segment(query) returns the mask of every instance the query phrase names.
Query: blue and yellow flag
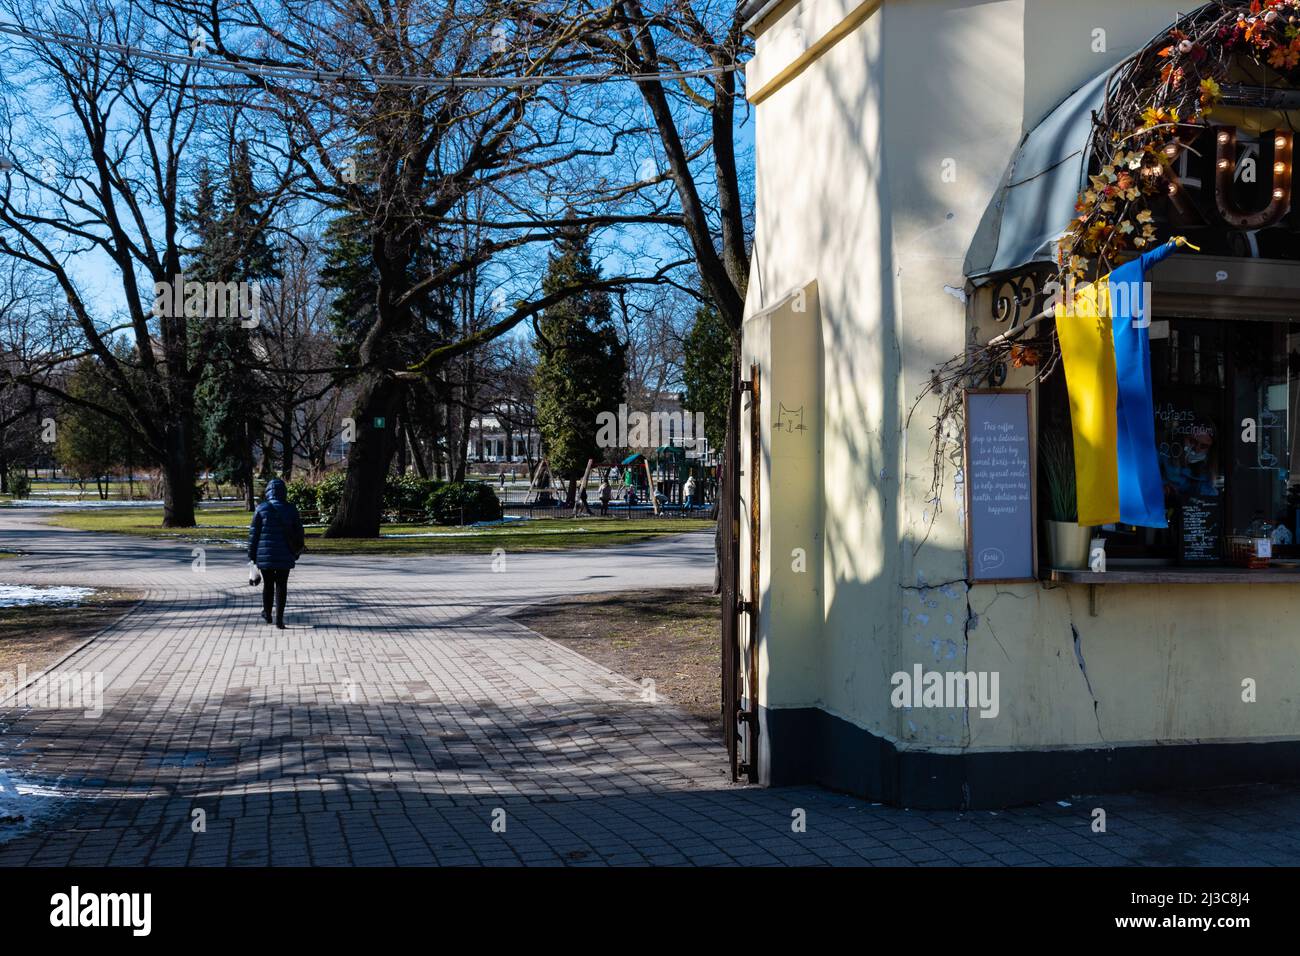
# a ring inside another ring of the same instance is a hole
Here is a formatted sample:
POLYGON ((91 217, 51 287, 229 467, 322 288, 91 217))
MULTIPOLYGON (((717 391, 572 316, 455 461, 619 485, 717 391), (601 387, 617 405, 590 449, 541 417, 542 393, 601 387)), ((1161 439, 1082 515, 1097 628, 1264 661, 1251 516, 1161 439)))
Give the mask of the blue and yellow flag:
POLYGON ((1152 528, 1166 528, 1163 487, 1155 442, 1149 336, 1151 312, 1145 285, 1146 272, 1187 241, 1180 237, 1119 267, 1095 283, 1078 291, 1069 307, 1058 303, 1056 321, 1069 398, 1074 444, 1079 524, 1096 526, 1118 522, 1152 528))

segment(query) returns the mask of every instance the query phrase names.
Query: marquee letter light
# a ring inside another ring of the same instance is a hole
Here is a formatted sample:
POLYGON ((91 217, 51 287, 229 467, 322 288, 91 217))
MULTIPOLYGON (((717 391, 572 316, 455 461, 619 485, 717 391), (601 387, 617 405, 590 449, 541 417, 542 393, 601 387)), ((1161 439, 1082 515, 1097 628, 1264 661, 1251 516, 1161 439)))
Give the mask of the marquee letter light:
POLYGON ((1221 126, 1216 129, 1215 194, 1218 213, 1226 224, 1242 230, 1255 230, 1279 222, 1290 211, 1292 169, 1291 164, 1293 137, 1289 131, 1277 130, 1274 134, 1274 157, 1271 179, 1271 198, 1269 204, 1257 212, 1245 213, 1238 206, 1232 195, 1236 164, 1236 126, 1221 126))

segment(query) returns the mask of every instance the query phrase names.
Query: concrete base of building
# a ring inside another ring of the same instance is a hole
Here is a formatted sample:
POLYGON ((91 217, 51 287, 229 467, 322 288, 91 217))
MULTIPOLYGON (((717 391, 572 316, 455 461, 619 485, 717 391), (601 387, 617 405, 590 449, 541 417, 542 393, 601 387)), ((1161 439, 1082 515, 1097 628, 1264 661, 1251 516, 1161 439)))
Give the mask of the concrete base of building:
POLYGON ((1269 783, 1300 780, 1300 740, 1119 746, 1107 748, 998 751, 979 751, 957 754, 898 748, 894 743, 818 708, 762 709, 762 729, 769 736, 763 749, 769 763, 763 777, 772 786, 813 783, 891 805, 921 809, 992 809, 1066 798, 1070 795, 1196 788, 1248 783, 1269 783))

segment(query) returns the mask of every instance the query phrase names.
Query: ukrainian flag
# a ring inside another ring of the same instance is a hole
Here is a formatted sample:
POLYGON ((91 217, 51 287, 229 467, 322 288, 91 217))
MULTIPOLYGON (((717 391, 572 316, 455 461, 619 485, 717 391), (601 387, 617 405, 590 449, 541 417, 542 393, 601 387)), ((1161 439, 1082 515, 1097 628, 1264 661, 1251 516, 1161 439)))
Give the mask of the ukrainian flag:
POLYGON ((1145 288, 1145 273, 1187 241, 1180 237, 1125 264, 1075 294, 1072 304, 1057 303, 1056 322, 1069 397, 1074 445, 1079 524, 1096 526, 1118 522, 1152 528, 1166 528, 1162 477, 1156 451, 1148 327, 1152 318, 1145 288))

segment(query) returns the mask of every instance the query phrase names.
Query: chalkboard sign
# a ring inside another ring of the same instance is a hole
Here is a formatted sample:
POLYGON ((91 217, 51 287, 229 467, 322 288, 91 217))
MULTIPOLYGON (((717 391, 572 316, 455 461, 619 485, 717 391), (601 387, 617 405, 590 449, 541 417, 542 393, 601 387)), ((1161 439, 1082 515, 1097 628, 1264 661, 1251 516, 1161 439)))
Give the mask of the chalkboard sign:
POLYGON ((1178 507, 1177 537, 1176 541, 1179 564, 1201 564, 1220 563, 1222 559, 1222 498, 1190 495, 1184 498, 1178 507))
POLYGON ((1035 581, 1036 557, 1036 529, 1034 499, 1034 467, 1031 437, 1029 392, 1022 390, 967 390, 964 397, 965 423, 965 473, 967 556, 969 580, 981 582, 1035 581))

